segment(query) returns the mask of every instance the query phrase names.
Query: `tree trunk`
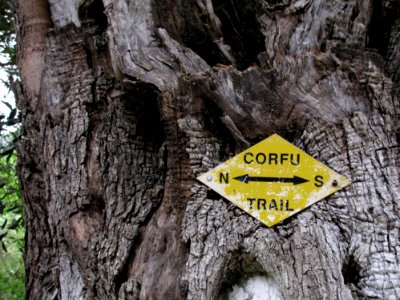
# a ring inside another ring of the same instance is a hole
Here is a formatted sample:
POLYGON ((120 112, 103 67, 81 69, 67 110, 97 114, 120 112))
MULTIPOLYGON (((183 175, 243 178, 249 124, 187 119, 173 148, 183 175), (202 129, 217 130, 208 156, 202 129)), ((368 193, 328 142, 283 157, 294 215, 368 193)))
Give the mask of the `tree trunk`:
POLYGON ((399 1, 393 0, 291 0, 180 0, 113 0, 61 1, 19 0, 18 23, 19 63, 24 94, 18 101, 23 117, 23 134, 18 145, 19 171, 25 203, 26 239, 26 297, 30 299, 260 299, 259 292, 267 299, 400 299, 399 134, 400 40, 399 1), (271 228, 264 225, 210 190, 194 178, 273 133, 277 133, 353 182, 350 186, 271 228))

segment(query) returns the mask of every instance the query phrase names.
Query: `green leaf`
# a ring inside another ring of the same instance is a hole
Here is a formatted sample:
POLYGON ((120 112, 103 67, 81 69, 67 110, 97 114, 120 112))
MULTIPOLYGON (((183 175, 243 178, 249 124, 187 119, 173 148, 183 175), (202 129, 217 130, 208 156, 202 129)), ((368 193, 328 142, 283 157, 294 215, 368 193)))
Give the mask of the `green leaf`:
POLYGON ((15 50, 10 48, 6 48, 2 51, 1 52, 1 53, 6 54, 13 55, 15 52, 15 50))
POLYGON ((22 219, 22 217, 20 217, 15 220, 13 222, 8 228, 12 230, 15 229, 16 229, 20 226, 22 219))
POLYGON ((13 109, 12 105, 6 101, 0 101, 5 105, 11 110, 13 109))
POLYGON ((11 111, 8 117, 8 121, 13 120, 15 117, 17 113, 17 109, 16 108, 12 108, 14 109, 11 109, 11 111))
POLYGON ((3 238, 7 235, 8 231, 6 231, 0 234, 0 240, 1 242, 3 238))
POLYGON ((4 229, 7 224, 8 220, 6 219, 5 218, 3 225, 2 223, 1 229, 4 229))
POLYGON ((3 252, 8 252, 5 244, 2 240, 1 242, 2 237, 0 235, 0 239, 1 243, 0 241, 3 250, 5 251, 3 252))

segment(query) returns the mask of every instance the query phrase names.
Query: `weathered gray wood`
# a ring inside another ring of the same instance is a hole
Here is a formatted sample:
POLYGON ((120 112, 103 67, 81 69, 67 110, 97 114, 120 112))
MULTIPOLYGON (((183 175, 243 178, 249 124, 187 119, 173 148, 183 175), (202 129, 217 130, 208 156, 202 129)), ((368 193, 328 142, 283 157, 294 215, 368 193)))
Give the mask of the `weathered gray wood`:
MULTIPOLYGON (((263 278, 265 294, 285 299, 400 299, 399 174, 398 120, 399 108, 398 1, 317 0, 247 1, 232 0, 160 1, 89 0, 85 1, 48 1, 52 26, 46 36, 47 44, 43 52, 46 68, 35 75, 40 84, 40 95, 32 102, 30 90, 37 91, 35 84, 23 77, 27 102, 20 99, 23 115, 24 132, 18 147, 20 176, 24 194, 27 231, 26 257, 27 271, 27 298, 36 299, 223 299, 232 297, 232 286, 246 286, 249 278, 263 278), (352 181, 352 185, 272 228, 267 228, 195 180, 197 176, 275 131, 352 181)), ((20 47, 20 69, 24 69, 27 53, 20 47)), ((24 22, 20 24, 19 39, 23 41, 24 22)))

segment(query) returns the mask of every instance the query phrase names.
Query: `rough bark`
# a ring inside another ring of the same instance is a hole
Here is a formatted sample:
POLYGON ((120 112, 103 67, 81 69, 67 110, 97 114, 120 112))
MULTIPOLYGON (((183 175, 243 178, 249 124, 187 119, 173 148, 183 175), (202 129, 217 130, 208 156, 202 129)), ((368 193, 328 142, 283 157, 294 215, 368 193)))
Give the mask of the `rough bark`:
MULTIPOLYGON (((231 297, 232 286, 245 284, 249 278, 264 277, 264 293, 282 299, 400 299, 399 137, 399 2, 394 0, 345 1, 297 0, 266 1, 212 0, 169 1, 49 0, 51 25, 46 36, 38 32, 46 44, 39 54, 46 64, 29 65, 29 41, 24 34, 29 23, 19 22, 20 68, 36 70, 32 77, 22 75, 25 99, 18 99, 23 115, 23 134, 18 146, 20 175, 25 202, 26 236, 27 299, 222 299, 231 297), (273 133, 278 133, 352 181, 352 185, 272 228, 266 227, 195 180, 196 176, 273 133)), ((21 0, 19 15, 28 19, 21 0)), ((31 7, 44 7, 42 2, 35 0, 31 7)))

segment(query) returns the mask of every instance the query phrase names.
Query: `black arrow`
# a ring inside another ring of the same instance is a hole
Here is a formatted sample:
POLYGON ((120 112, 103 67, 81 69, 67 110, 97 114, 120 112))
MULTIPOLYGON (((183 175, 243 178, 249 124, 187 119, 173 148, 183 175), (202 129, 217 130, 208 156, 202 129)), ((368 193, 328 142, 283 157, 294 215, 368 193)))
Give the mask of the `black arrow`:
POLYGON ((234 179, 235 179, 242 182, 247 184, 249 181, 262 182, 270 182, 289 183, 293 183, 293 185, 296 185, 304 183, 310 181, 308 180, 297 176, 293 176, 293 178, 275 177, 262 177, 250 176, 247 174, 242 176, 234 177, 234 179))

